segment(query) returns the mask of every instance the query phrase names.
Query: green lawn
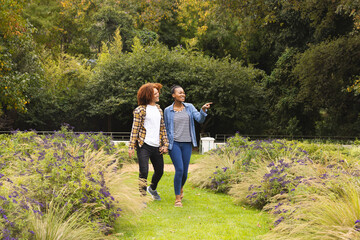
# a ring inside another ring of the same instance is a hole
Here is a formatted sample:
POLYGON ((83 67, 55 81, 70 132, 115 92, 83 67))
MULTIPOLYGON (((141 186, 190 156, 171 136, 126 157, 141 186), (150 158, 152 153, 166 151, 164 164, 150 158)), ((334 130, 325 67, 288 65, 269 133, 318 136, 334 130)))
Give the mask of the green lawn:
POLYGON ((165 239, 163 240, 173 239, 257 239, 257 236, 264 234, 270 229, 270 220, 267 214, 240 206, 233 205, 232 198, 224 194, 215 194, 210 191, 192 188, 189 184, 185 186, 184 192, 183 207, 179 208, 174 207, 173 177, 174 173, 165 172, 165 173, 158 186, 158 191, 162 197, 162 201, 150 201, 140 217, 129 216, 121 217, 117 226, 117 232, 121 239, 165 239))
MULTIPOLYGON (((199 151, 195 150, 192 153, 190 163, 193 164, 198 162, 199 160, 200 159, 206 155, 204 155, 199 153, 199 151)), ((172 164, 171 158, 170 158, 169 154, 164 154, 164 163, 167 164, 172 164)), ((118 144, 117 147, 118 148, 127 153, 128 149, 128 147, 124 145, 120 144, 118 144)), ((136 153, 135 156, 136 158, 136 153)))
MULTIPOLYGON (((203 157, 205 156, 201 154, 197 151, 193 151, 191 156, 190 163, 192 164, 196 163, 203 157)), ((169 154, 164 154, 164 163, 167 164, 172 164, 171 158, 170 158, 169 154)))

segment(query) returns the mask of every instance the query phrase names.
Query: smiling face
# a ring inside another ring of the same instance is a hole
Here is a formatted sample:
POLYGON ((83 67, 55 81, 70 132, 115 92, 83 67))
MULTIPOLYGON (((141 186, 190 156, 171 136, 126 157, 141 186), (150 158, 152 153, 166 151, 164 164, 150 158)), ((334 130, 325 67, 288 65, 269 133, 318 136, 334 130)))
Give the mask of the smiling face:
POLYGON ((175 89, 173 95, 172 93, 172 97, 176 100, 174 101, 184 102, 185 100, 186 95, 183 89, 183 88, 180 87, 175 89))
POLYGON ((159 93, 158 89, 154 88, 154 94, 153 101, 155 102, 159 102, 159 93))

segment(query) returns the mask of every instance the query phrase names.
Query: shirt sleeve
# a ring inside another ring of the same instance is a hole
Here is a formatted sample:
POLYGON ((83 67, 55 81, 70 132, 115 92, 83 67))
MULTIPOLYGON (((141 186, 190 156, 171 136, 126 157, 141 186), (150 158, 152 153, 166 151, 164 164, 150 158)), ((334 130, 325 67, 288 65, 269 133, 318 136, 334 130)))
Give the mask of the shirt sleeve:
POLYGON ((167 136, 166 128, 164 120, 164 115, 162 110, 160 109, 161 114, 160 131, 160 136, 162 144, 163 147, 164 145, 164 147, 168 148, 169 144, 169 142, 167 136))
POLYGON ((142 120, 141 112, 140 108, 136 108, 133 113, 133 122, 132 129, 130 137, 129 148, 129 150, 134 150, 136 147, 136 142, 138 138, 139 132, 141 125, 141 118, 142 120))
POLYGON ((191 103, 190 108, 191 106, 192 115, 195 120, 201 124, 202 123, 205 121, 207 115, 201 108, 200 113, 191 103))

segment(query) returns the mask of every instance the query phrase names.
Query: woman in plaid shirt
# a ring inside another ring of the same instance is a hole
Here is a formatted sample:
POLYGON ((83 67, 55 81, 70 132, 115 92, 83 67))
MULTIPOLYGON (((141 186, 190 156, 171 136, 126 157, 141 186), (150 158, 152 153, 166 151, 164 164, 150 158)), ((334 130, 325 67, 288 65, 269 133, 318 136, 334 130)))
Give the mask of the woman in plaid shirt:
POLYGON ((164 168, 163 153, 166 153, 169 145, 166 132, 163 115, 163 112, 158 104, 155 103, 159 101, 159 94, 162 87, 161 83, 148 83, 141 86, 137 94, 138 106, 133 113, 134 116, 129 146, 129 155, 130 159, 134 154, 136 148, 139 165, 139 188, 142 195, 146 196, 146 191, 150 193, 155 200, 162 200, 156 190, 158 184, 163 174, 164 168), (148 168, 149 158, 153 166, 154 170, 150 186, 147 186, 148 168))

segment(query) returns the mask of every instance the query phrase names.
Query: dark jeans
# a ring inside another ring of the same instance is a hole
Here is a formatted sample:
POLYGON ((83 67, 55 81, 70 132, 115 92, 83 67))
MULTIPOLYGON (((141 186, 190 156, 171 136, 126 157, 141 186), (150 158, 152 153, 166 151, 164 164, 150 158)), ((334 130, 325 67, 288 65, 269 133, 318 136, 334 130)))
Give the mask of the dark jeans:
POLYGON ((137 147, 137 153, 139 165, 139 188, 140 192, 144 195, 146 194, 147 181, 149 168, 149 158, 154 168, 154 174, 153 174, 150 186, 151 186, 151 189, 156 190, 158 183, 160 180, 163 174, 164 170, 164 165, 163 156, 159 151, 159 147, 153 147, 148 145, 145 142, 141 148, 137 147))

